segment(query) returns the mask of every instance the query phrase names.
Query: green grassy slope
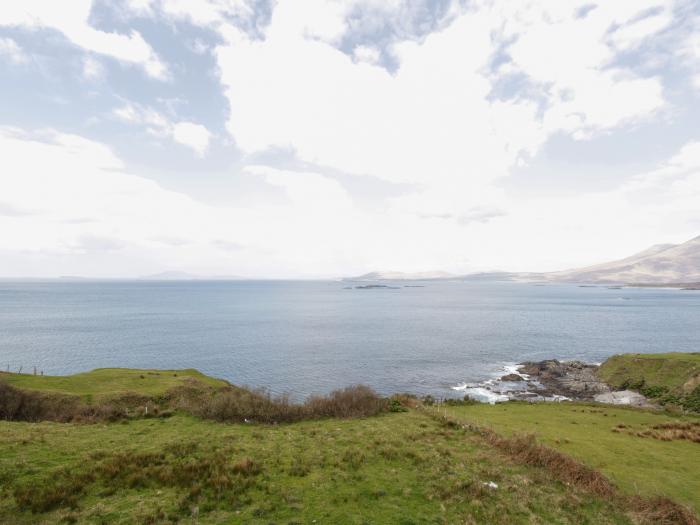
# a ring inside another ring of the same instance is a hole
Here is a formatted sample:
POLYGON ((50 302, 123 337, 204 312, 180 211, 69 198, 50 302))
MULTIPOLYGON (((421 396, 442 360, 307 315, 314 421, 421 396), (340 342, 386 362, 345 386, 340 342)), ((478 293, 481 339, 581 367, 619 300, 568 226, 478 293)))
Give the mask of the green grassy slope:
POLYGON ((553 480, 544 470, 512 464, 474 433, 443 425, 428 415, 413 411, 357 420, 323 420, 276 426, 226 425, 184 416, 96 425, 0 422, 0 522, 17 524, 64 523, 273 523, 394 524, 461 523, 517 524, 521 523, 602 524, 632 523, 618 506, 553 480), (498 488, 488 488, 487 482, 497 483, 498 488))
POLYGON ((134 393, 151 396, 163 394, 168 390, 181 384, 190 377, 211 386, 225 386, 226 382, 205 375, 194 369, 170 370, 147 370, 119 368, 101 368, 88 372, 65 376, 48 376, 0 372, 0 380, 18 388, 77 395, 89 399, 93 397, 108 397, 126 393, 134 393))
POLYGON ((700 353, 634 354, 625 354, 613 356, 606 360, 601 366, 598 373, 602 380, 616 387, 621 387, 626 384, 638 384, 643 380, 647 386, 665 387, 671 391, 678 393, 689 393, 700 384, 700 353))
POLYGON ((489 427, 506 434, 521 433, 534 433, 542 443, 553 447, 604 473, 622 489, 631 494, 654 495, 666 495, 677 501, 690 505, 700 513, 700 444, 687 440, 664 441, 650 437, 639 437, 637 433, 665 423, 699 422, 700 418, 688 416, 683 417, 654 412, 590 404, 562 403, 505 403, 494 405, 478 405, 447 408, 448 414, 458 419, 489 427))

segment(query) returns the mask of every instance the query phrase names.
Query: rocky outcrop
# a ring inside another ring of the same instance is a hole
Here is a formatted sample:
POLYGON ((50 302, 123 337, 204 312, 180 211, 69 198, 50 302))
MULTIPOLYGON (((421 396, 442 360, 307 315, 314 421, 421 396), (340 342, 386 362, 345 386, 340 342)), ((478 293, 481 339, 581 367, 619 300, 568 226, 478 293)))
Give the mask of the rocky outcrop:
POLYGON ((518 382, 526 380, 521 376, 521 375, 513 373, 512 373, 505 375, 500 378, 500 381, 511 382, 518 382))
POLYGON ((521 374, 525 374, 538 381, 544 388, 547 395, 558 395, 576 399, 592 400, 598 394, 607 393, 611 391, 608 385, 597 378, 596 373, 598 366, 577 361, 563 362, 556 360, 547 360, 538 362, 525 362, 520 364, 518 370, 521 374))
POLYGON ((656 408, 657 405, 650 403, 646 397, 640 393, 629 390, 621 390, 623 391, 618 391, 599 394, 594 397, 594 401, 602 403, 633 406, 649 408, 656 408))

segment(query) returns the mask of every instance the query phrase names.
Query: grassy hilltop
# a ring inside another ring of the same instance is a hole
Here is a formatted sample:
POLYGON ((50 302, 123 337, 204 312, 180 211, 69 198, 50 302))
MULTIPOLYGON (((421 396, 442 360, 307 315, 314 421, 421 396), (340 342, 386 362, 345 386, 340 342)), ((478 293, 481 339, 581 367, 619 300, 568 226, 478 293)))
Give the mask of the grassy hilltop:
POLYGON ((64 378, 0 373, 0 411, 30 421, 0 421, 0 523, 118 523, 401 524, 446 523, 487 524, 550 523, 575 524, 698 523, 690 511, 658 496, 669 497, 699 512, 697 444, 679 434, 654 436, 659 424, 700 429, 695 417, 574 404, 529 405, 518 403, 493 406, 464 404, 437 409, 406 396, 385 400, 360 387, 350 388, 298 405, 233 386, 191 370, 172 371, 103 369, 64 378), (537 432, 537 441, 520 436, 520 432, 537 432), (291 423, 263 424, 278 420, 291 423))
POLYGON ((116 368, 100 368, 88 372, 65 376, 52 376, 6 373, 0 371, 0 380, 19 388, 47 392, 52 392, 80 396, 89 401, 95 398, 107 398, 128 393, 134 393, 153 396, 165 394, 169 389, 186 384, 188 379, 194 379, 212 387, 225 386, 228 382, 207 376, 194 369, 170 370, 159 370, 116 368))

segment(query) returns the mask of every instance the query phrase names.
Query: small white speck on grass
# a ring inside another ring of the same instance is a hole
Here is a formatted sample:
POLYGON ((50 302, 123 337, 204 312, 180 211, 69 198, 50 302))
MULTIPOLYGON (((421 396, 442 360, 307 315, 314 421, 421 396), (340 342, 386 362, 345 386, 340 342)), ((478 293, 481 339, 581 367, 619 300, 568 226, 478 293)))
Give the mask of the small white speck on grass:
POLYGON ((488 487, 492 489, 497 489, 498 487, 498 486, 495 482, 491 481, 487 482, 484 482, 483 485, 488 487))

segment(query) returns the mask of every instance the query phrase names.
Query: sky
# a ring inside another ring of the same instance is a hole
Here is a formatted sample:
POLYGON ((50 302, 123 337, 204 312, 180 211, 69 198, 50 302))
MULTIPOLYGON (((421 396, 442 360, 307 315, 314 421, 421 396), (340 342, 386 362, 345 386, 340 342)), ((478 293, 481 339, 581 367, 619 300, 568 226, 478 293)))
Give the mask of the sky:
POLYGON ((266 278, 330 278, 378 270, 471 272, 560 270, 624 257, 656 243, 678 243, 700 235, 700 4, 695 0, 538 1, 506 0, 70 0, 27 0, 0 3, 0 276, 136 277, 168 270, 200 275, 266 278))

